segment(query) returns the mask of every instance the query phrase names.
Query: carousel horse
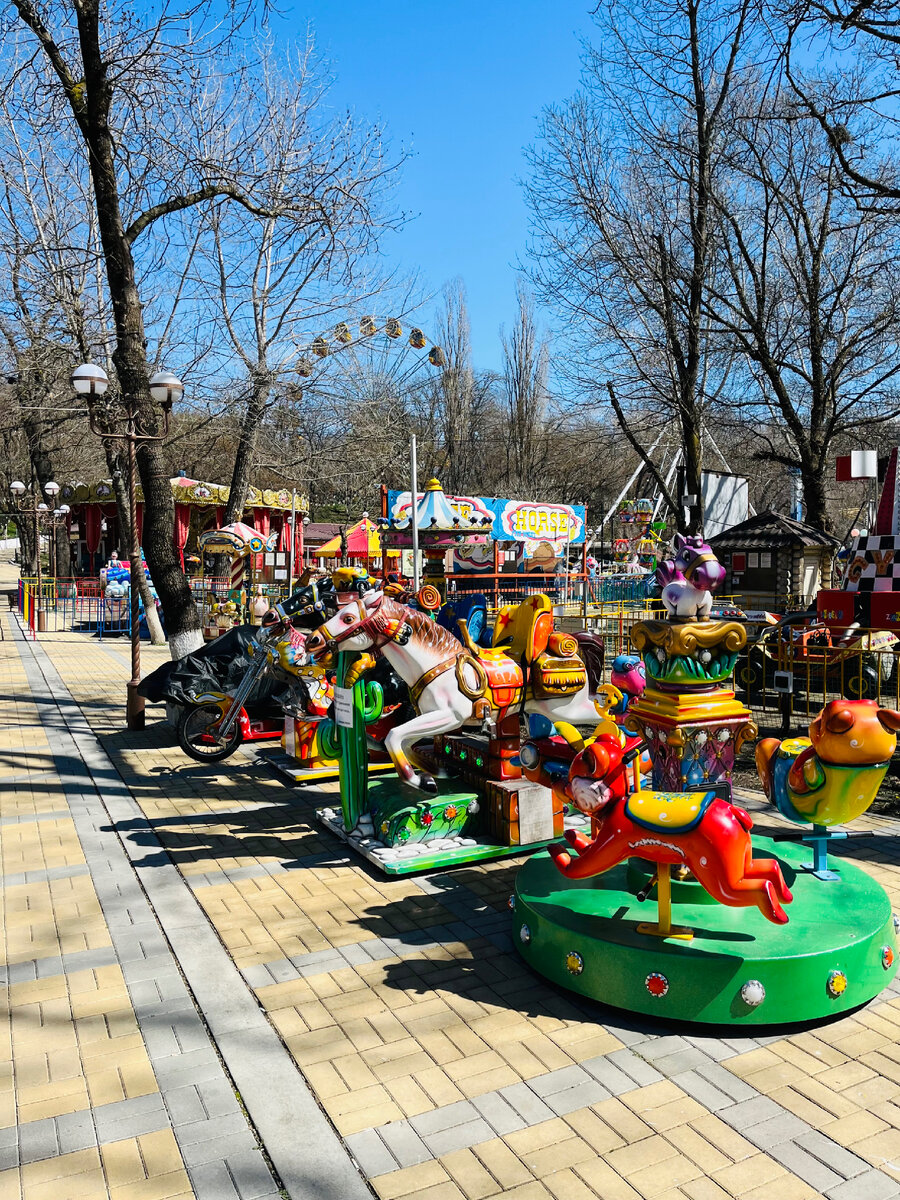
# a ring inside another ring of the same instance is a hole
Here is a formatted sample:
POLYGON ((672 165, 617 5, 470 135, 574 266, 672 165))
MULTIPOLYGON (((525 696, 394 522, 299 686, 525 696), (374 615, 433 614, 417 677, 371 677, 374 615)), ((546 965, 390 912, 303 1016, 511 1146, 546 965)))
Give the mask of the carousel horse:
POLYGON ((458 729, 470 722, 498 721, 518 712, 543 714, 552 722, 567 721, 574 725, 596 725, 598 714, 574 637, 553 630, 552 606, 547 596, 534 596, 518 605, 504 607, 497 616, 491 649, 479 647, 467 634, 464 621, 460 624, 464 643, 429 618, 377 591, 366 593, 325 622, 308 641, 308 651, 316 660, 337 650, 380 653, 408 685, 416 717, 391 730, 384 743, 401 779, 415 787, 436 792, 434 778, 412 766, 409 755, 414 742, 458 729))
POLYGON ((809 726, 809 738, 794 738, 783 741, 772 738, 761 740, 756 749, 757 768, 768 799, 786 819, 798 824, 810 823, 827 827, 850 822, 863 814, 875 798, 896 747, 896 734, 900 727, 900 713, 881 707, 872 699, 848 700, 829 701, 809 726))
POLYGON ((565 781, 528 769, 525 776, 552 787, 559 798, 591 816, 592 838, 587 838, 573 830, 565 832, 568 849, 558 845, 548 848, 559 870, 570 879, 584 879, 604 872, 631 857, 649 860, 667 871, 673 866, 688 868, 708 893, 722 904, 738 907, 756 906, 772 923, 783 924, 789 920, 782 906, 793 899, 775 859, 753 859, 749 832, 753 821, 745 811, 703 790, 674 793, 651 790, 628 792, 628 759, 636 752, 622 744, 621 736, 603 731, 585 745, 572 761, 565 781))
POLYGON ((698 536, 685 537, 676 533, 674 539, 675 558, 662 562, 656 570, 656 579, 662 589, 662 600, 670 620, 681 622, 693 620, 708 620, 712 605, 712 594, 723 584, 726 574, 725 568, 720 564, 711 548, 698 536))

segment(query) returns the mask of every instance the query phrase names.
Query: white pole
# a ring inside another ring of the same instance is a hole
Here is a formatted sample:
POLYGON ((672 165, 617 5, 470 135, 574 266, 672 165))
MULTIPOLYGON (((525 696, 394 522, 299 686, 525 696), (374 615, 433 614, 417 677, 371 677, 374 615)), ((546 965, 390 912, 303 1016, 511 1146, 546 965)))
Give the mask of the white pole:
POLYGON ((417 515, 417 499, 418 495, 417 472, 417 446, 416 435, 411 435, 411 516, 414 592, 418 593, 420 586, 419 557, 417 515))
POLYGON ((290 527, 291 531, 289 549, 288 596, 292 593, 293 587, 296 529, 296 490, 292 488, 292 497, 290 527))

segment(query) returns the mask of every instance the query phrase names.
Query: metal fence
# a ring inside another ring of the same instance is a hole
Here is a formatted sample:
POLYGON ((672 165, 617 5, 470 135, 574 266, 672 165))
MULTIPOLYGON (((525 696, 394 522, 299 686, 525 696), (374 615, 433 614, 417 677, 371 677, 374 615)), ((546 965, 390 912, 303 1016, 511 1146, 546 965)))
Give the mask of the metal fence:
POLYGON ((900 709, 900 641, 894 635, 880 631, 858 628, 845 637, 811 625, 801 628, 786 625, 771 628, 753 640, 740 652, 732 681, 737 696, 759 715, 761 723, 769 725, 781 718, 784 725, 809 721, 827 701, 841 697, 874 699, 885 707, 900 709))
MULTIPOLYGON (((104 594, 98 580, 77 578, 41 580, 40 588, 36 579, 24 578, 18 582, 18 606, 28 627, 33 634, 43 632, 81 632, 103 636, 131 634, 130 598, 127 594, 122 597, 104 594)), ((139 620, 142 634, 147 636, 143 602, 139 606, 139 620)))
MULTIPOLYGON (((738 656, 731 687, 764 726, 806 723, 829 700, 841 697, 874 699, 884 706, 900 710, 900 638, 882 631, 857 628, 845 633, 831 632, 811 618, 770 627, 761 620, 748 623, 748 643, 738 656)), ((17 603, 31 632, 82 632, 98 636, 131 635, 129 598, 107 596, 96 579, 43 579, 39 594, 37 580, 25 578, 19 581, 17 603)), ((646 598, 643 579, 581 579, 575 583, 597 586, 587 606, 584 595, 556 601, 562 628, 588 628, 603 636, 607 666, 617 654, 635 652, 629 633, 636 622, 664 617, 661 601, 646 598)), ((449 576, 458 596, 480 591, 501 604, 513 603, 540 592, 553 596, 547 583, 557 577, 527 575, 489 576, 449 576), (487 581, 498 584, 495 592, 485 586, 487 581)), ((192 580, 191 586, 205 622, 214 608, 237 595, 225 579, 192 580)), ((284 597, 285 584, 260 585, 268 604, 284 597)), ((789 612, 791 597, 773 597, 773 611, 789 612)), ((729 598, 717 597, 717 605, 728 604, 729 598)), ((141 607, 142 634, 146 629, 141 607)))
POLYGON ((516 603, 536 594, 546 594, 555 604, 573 612, 588 612, 604 604, 624 602, 644 602, 653 586, 646 576, 613 575, 609 576, 592 576, 581 573, 477 573, 460 572, 447 574, 447 597, 451 602, 454 596, 485 595, 491 612, 496 612, 501 606, 516 603))

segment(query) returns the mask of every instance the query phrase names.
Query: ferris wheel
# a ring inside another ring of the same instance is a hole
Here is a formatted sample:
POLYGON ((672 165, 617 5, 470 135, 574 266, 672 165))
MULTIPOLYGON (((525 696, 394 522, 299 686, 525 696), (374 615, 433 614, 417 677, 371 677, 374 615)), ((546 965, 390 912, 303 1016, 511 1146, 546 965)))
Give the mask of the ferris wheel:
POLYGON ((296 374, 310 388, 320 395, 353 396, 358 399, 366 399, 371 391, 399 396, 405 388, 444 369, 448 363, 444 350, 428 338, 422 329, 415 325, 404 326, 404 318, 390 316, 380 319, 368 313, 353 323, 342 321, 328 331, 317 334, 297 349, 296 374))

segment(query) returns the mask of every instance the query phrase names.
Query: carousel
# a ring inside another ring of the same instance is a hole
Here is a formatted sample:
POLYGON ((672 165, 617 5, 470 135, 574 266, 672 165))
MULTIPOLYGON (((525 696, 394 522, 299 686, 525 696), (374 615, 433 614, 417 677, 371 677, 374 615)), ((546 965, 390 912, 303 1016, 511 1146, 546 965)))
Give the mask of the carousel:
MULTIPOLYGON (((67 521, 77 568, 82 574, 97 575, 101 564, 108 561, 120 545, 117 507, 111 481, 103 480, 90 483, 64 484, 59 497, 71 508, 67 521)), ((221 527, 230 492, 229 486, 199 481, 180 475, 170 480, 175 516, 173 539, 183 566, 189 566, 192 559, 199 564, 198 550, 201 533, 221 527)), ((274 533, 278 547, 287 552, 290 542, 292 495, 290 490, 261 489, 250 486, 243 517, 247 524, 267 539, 274 533)), ((308 497, 293 493, 298 545, 294 552, 296 562, 302 558, 302 519, 308 509, 308 497)), ((138 485, 136 494, 138 531, 142 531, 144 506, 143 489, 138 485)))
POLYGON ((558 985, 630 1012, 719 1025, 780 1025, 826 1018, 851 1010, 878 995, 895 974, 897 921, 882 885, 846 858, 825 863, 823 845, 833 848, 848 836, 831 828, 858 818, 872 803, 895 748, 900 715, 869 700, 832 700, 809 726, 808 737, 761 741, 757 749, 758 774, 770 802, 797 830, 759 837, 752 818, 732 797, 731 780, 736 753, 758 731, 727 685, 747 632, 734 621, 710 619, 711 596, 726 574, 703 539, 676 537, 676 555, 656 571, 668 620, 639 622, 631 633, 644 665, 647 688, 628 708, 625 723, 653 758, 652 787, 632 788, 629 761, 638 750, 606 729, 576 744, 577 754, 560 771, 540 748, 522 749, 527 775, 591 818, 588 836, 568 830, 565 842, 530 860, 518 873, 511 901, 514 943, 529 965, 558 985))

